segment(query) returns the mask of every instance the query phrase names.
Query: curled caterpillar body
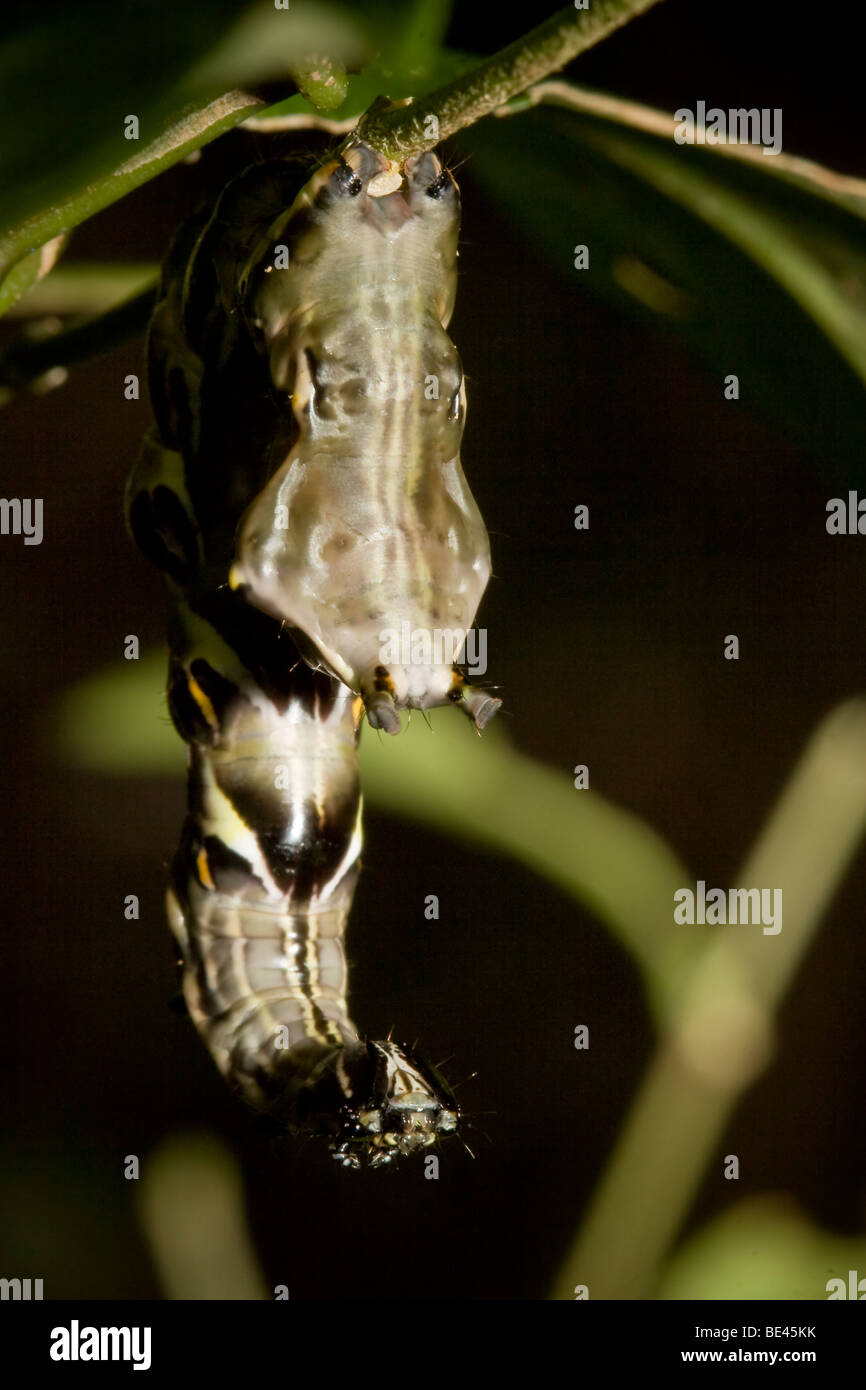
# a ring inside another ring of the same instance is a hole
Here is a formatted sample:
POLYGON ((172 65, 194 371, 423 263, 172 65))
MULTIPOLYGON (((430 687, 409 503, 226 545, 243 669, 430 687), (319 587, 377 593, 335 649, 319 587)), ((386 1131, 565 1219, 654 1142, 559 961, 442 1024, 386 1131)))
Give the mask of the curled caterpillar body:
POLYGON ((261 356, 233 310, 237 266, 285 198, 286 168, 258 165, 228 187, 211 216, 196 217, 178 233, 166 263, 148 340, 150 387, 157 425, 146 436, 125 492, 128 527, 143 553, 164 572, 171 601, 169 695, 171 719, 189 748, 188 813, 168 895, 169 921, 179 949, 187 1010, 227 1082, 250 1104, 292 1132, 321 1136, 345 1167, 380 1166, 425 1147, 458 1128, 459 1112, 446 1082, 411 1049, 393 1042, 361 1038, 348 1012, 344 936, 356 880, 361 842, 361 803, 356 749, 363 703, 344 683, 304 662, 284 622, 247 602, 227 584, 238 520, 286 454, 294 425, 269 387, 262 390, 261 356))
POLYGON ((489 538, 459 462, 467 399, 460 358, 446 331, 455 299, 460 197, 454 180, 433 154, 423 154, 395 167, 364 144, 356 143, 318 172, 255 244, 240 275, 246 316, 268 357, 270 378, 293 415, 297 434, 287 455, 249 507, 239 530, 231 581, 250 601, 304 633, 323 666, 362 696, 371 725, 395 732, 401 727, 397 710, 457 703, 481 728, 501 702, 470 690, 455 664, 457 651, 445 658, 394 662, 382 656, 390 634, 407 629, 436 652, 445 634, 464 634, 472 625, 490 574, 489 538))

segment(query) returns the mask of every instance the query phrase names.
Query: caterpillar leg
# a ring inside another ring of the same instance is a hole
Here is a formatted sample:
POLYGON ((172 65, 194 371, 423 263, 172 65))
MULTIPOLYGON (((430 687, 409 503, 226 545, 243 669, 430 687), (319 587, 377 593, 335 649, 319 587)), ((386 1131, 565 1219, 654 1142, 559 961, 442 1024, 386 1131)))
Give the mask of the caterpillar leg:
POLYGON ((449 698, 471 719, 480 734, 502 705, 501 699, 489 695, 485 692, 473 688, 461 679, 459 684, 455 686, 449 698))
POLYGON ((393 677, 385 666, 376 666, 373 683, 362 683, 361 693, 370 727, 395 735, 401 731, 401 723, 398 711, 398 698, 393 677))

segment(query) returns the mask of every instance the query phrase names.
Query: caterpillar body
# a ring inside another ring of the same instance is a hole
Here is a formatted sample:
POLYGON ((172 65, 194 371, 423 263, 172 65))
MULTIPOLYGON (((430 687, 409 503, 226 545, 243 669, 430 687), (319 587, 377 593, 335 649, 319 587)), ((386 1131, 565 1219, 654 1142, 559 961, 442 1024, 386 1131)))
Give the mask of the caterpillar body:
POLYGON ((397 710, 456 703, 482 728, 502 702, 469 686, 453 663, 488 583, 490 562, 488 535, 459 463, 467 400, 460 358, 446 331, 454 307, 460 208, 456 182, 434 154, 425 153, 396 166, 357 140, 319 171, 263 231, 238 271, 242 309, 252 337, 267 356, 270 381, 295 427, 285 458, 249 506, 239 532, 231 583, 264 610, 287 621, 312 648, 312 658, 362 696, 370 724, 396 734, 401 726, 397 710), (412 633, 413 651, 395 663, 382 646, 393 633, 412 633), (452 657, 436 659, 450 644, 452 657))
POLYGON ((189 748, 188 813, 172 872, 167 915, 181 955, 184 994, 191 1017, 223 1075, 247 1102, 293 1132, 321 1135, 345 1167, 378 1166, 428 1146, 458 1127, 458 1108, 443 1078, 410 1049, 394 1042, 362 1040, 348 1013, 344 933, 357 877, 361 837, 361 801, 357 755, 362 702, 345 684, 303 662, 284 623, 251 604, 226 584, 238 521, 283 456, 285 417, 274 394, 258 390, 260 358, 232 312, 234 265, 278 197, 286 196, 290 169, 257 165, 227 187, 211 217, 199 216, 181 228, 168 255, 148 337, 149 377, 156 427, 147 435, 127 486, 127 519, 139 548, 164 571, 171 601, 168 699, 173 722, 189 748))

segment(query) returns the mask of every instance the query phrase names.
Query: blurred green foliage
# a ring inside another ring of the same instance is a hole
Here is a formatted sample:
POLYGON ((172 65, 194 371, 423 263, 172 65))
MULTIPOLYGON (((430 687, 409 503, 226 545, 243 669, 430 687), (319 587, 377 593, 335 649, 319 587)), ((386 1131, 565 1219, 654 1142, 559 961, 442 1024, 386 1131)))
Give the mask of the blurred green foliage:
POLYGON ((556 108, 540 108, 515 119, 485 123, 472 132, 473 171, 507 214, 566 274, 653 327, 677 336, 718 373, 737 372, 750 407, 763 412, 830 474, 842 479, 865 479, 864 383, 866 379, 866 183, 784 155, 750 158, 733 145, 675 145, 670 115, 574 88, 574 109, 565 109, 566 97, 556 95, 556 108), (575 242, 591 247, 590 271, 578 273, 571 264, 575 242))
POLYGON ((841 1236, 819 1229, 794 1204, 772 1194, 735 1203, 683 1245, 669 1261, 661 1277, 656 1296, 661 1299, 692 1300, 826 1300, 828 1281, 841 1278, 847 1287, 849 1270, 866 1271, 866 1239, 841 1236))

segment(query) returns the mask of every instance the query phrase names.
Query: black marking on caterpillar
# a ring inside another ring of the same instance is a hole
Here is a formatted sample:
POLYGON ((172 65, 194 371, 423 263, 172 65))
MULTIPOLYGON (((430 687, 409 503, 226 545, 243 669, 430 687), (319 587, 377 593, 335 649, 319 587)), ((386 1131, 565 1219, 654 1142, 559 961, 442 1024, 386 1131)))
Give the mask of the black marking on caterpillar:
POLYGON ((270 382, 294 418, 295 435, 280 464, 249 505, 240 529, 231 581, 252 602, 307 635, 321 664, 363 697, 370 724, 396 734, 401 726, 397 710, 457 703, 482 729, 501 701, 469 687, 451 660, 389 662, 387 686, 376 675, 387 633, 428 634, 430 652, 471 628, 490 573, 489 538, 459 463, 465 417, 465 387, 459 355, 446 333, 455 299, 459 196, 455 180, 432 153, 395 166, 360 142, 321 168, 263 232, 238 275, 246 318, 268 360, 270 382), (273 252, 278 244, 289 248, 288 268, 276 268, 273 252))
MULTIPOLYGON (((227 1081, 250 1104, 289 1131, 321 1135, 346 1167, 377 1166, 426 1147, 458 1127, 459 1112, 452 1093, 437 1071, 400 1043, 362 1041, 348 1013, 344 934, 358 871, 361 804, 357 755, 361 702, 343 682, 304 663, 283 621, 252 605, 226 585, 237 523, 285 457, 296 422, 263 374, 261 357, 234 308, 236 267, 273 219, 276 198, 288 206, 286 167, 256 166, 226 188, 211 218, 197 217, 174 238, 149 334, 150 387, 158 427, 147 435, 127 487, 127 522, 140 549, 164 571, 171 598, 169 708, 176 727, 189 746, 188 813, 172 872, 167 912, 182 958, 184 999, 190 1016, 227 1081)), ((341 197, 360 197, 352 174, 339 183, 341 197)))

